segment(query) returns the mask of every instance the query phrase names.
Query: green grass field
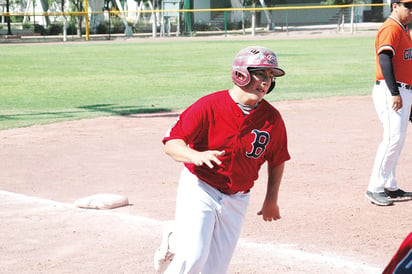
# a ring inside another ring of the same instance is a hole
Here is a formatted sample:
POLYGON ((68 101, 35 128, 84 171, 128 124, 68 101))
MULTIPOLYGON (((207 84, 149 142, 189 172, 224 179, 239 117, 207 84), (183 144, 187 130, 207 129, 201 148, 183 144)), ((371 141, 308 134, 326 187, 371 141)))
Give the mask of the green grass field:
POLYGON ((374 77, 374 37, 350 37, 348 38, 334 38, 227 41, 200 41, 192 40, 170 41, 122 42, 63 44, 0 45, 0 130, 11 128, 108 115, 126 115, 135 113, 165 111, 184 108, 201 96, 215 91, 230 88, 232 84, 230 77, 232 59, 240 49, 252 45, 259 45, 271 48, 277 53, 280 67, 286 71, 286 76, 278 79, 276 91, 267 96, 268 101, 304 99, 320 97, 355 95, 365 95, 371 93, 374 77))

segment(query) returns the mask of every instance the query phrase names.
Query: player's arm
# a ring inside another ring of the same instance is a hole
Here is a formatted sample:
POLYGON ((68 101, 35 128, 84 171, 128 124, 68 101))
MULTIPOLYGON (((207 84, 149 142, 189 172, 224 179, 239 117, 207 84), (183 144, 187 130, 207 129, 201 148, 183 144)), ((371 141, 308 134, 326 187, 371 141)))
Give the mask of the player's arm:
POLYGON ((283 174, 285 163, 283 163, 275 167, 270 167, 268 164, 268 181, 266 195, 263 204, 262 209, 258 213, 258 215, 262 215, 264 221, 274 221, 280 219, 280 214, 278 204, 278 197, 280 185, 283 174))
POLYGON ((200 152, 191 148, 186 144, 184 140, 180 139, 171 139, 165 143, 165 153, 171 157, 175 160, 179 162, 192 163, 198 166, 205 164, 212 169, 214 166, 214 164, 220 165, 221 161, 217 158, 224 155, 226 151, 217 151, 213 150, 205 151, 200 152))
POLYGON ((386 51, 382 51, 379 55, 379 63, 382 70, 382 73, 386 83, 392 95, 392 108, 396 111, 397 111, 402 108, 402 101, 396 81, 392 60, 393 56, 393 52, 389 50, 384 50, 386 51))

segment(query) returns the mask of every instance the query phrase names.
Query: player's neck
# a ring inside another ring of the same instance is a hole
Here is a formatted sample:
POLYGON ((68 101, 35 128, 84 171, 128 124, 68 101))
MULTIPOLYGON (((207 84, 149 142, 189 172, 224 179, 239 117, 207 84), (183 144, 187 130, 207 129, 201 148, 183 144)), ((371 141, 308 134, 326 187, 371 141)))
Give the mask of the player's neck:
POLYGON ((257 105, 260 101, 260 100, 252 98, 240 88, 236 86, 233 87, 233 88, 229 90, 229 93, 231 97, 234 101, 235 103, 240 104, 247 106, 252 106, 257 105))

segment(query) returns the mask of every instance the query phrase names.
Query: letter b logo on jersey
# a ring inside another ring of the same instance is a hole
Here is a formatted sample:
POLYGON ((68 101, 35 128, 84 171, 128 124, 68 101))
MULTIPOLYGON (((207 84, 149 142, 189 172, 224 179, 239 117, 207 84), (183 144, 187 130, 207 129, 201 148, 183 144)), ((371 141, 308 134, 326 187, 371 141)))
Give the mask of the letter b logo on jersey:
POLYGON ((261 156, 264 152, 266 149, 266 147, 269 142, 270 137, 269 133, 264 131, 260 131, 256 129, 255 129, 251 132, 255 134, 255 138, 252 144, 253 148, 251 152, 247 152, 246 154, 248 157, 257 158, 261 156))

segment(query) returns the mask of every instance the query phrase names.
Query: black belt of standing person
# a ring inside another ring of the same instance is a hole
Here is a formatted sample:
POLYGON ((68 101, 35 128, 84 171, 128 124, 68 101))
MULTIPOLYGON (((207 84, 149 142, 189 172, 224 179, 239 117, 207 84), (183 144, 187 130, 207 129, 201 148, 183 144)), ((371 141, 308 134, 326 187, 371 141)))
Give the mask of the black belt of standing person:
MULTIPOLYGON (((412 85, 409 85, 401 82, 397 82, 397 86, 408 90, 412 90, 412 85)), ((383 81, 381 80, 377 80, 375 84, 377 85, 381 85, 379 84, 383 81)))

